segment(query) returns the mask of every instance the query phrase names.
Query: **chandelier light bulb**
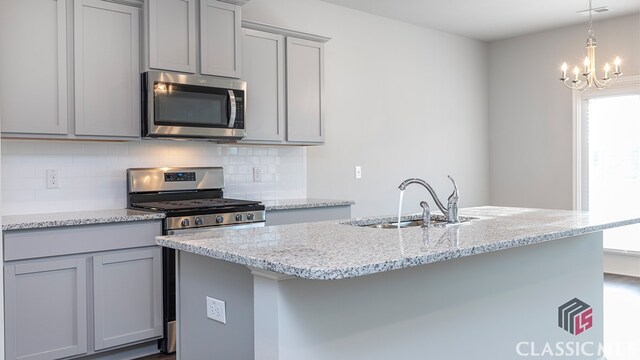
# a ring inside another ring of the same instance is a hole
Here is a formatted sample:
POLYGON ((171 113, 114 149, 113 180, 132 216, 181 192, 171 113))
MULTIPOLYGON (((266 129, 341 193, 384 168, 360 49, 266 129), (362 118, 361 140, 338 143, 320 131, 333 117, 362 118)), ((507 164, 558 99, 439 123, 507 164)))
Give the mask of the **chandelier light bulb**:
POLYGON ((574 81, 576 83, 580 81, 579 78, 580 70, 578 66, 575 66, 573 70, 573 72, 575 76, 574 81))
POLYGON ((563 80, 564 81, 567 77, 566 78, 568 66, 566 62, 563 62, 563 63, 561 67, 562 73, 561 80, 563 80))

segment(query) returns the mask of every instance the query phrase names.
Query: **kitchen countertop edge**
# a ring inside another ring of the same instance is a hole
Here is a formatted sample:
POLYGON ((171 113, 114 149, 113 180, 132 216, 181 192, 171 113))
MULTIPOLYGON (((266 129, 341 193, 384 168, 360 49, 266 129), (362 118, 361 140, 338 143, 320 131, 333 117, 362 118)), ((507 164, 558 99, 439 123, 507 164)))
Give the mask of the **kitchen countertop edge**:
POLYGON ((307 209, 329 207, 352 206, 356 202, 349 200, 322 199, 308 198, 305 199, 296 199, 274 200, 268 200, 262 201, 265 206, 265 211, 293 210, 298 209, 307 209))
POLYGON ((2 216, 2 231, 38 229, 100 224, 155 220, 160 220, 165 218, 165 214, 125 209, 115 209, 111 210, 102 210, 54 213, 14 215, 2 216))

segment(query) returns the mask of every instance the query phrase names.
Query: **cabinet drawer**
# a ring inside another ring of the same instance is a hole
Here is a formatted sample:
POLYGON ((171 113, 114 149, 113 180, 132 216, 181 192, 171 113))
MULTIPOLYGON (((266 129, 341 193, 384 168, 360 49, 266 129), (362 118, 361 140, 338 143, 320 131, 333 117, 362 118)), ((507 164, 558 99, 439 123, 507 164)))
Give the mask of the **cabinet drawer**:
POLYGON ((4 260, 8 261, 64 255, 147 246, 155 246, 155 236, 161 235, 161 221, 141 221, 137 222, 50 228, 44 229, 8 231, 4 232, 4 260))

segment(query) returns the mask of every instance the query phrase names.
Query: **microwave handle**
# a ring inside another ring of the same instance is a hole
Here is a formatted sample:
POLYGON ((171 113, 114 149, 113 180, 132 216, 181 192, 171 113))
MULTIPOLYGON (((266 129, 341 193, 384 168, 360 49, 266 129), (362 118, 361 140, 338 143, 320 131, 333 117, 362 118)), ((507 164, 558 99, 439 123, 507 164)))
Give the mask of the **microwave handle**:
POLYGON ((228 90, 229 107, 229 111, 227 113, 229 117, 228 126, 229 128, 233 128, 236 120, 236 99, 233 90, 228 90))

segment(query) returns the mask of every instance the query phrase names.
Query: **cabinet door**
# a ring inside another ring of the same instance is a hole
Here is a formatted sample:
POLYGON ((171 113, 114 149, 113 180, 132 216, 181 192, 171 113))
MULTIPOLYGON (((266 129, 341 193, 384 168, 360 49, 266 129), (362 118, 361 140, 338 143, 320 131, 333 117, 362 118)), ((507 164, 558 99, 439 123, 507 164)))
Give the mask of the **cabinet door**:
POLYGON ((0 80, 0 104, 2 123, 2 133, 60 134, 66 134, 68 121, 67 114, 67 55, 66 0, 46 1, 1 0, 0 5, 0 80))
POLYGON ((106 253, 93 258, 95 349, 99 350, 147 339, 162 336, 162 286, 161 251, 160 247, 106 253))
POLYGON ((286 56, 287 64, 287 140, 292 142, 319 143, 324 142, 324 114, 323 110, 324 70, 324 52, 322 43, 288 37, 287 42, 286 56))
POLYGON ((48 261, 41 261, 22 264, 5 266, 5 321, 6 357, 11 360, 16 359, 42 360, 55 359, 87 353, 86 282, 86 258, 48 261))
POLYGON ((280 142, 284 140, 284 119, 285 115, 284 106, 284 36, 254 30, 243 29, 243 77, 247 82, 247 107, 245 124, 247 135, 243 140, 270 141, 280 142))
POLYGON ((196 53, 195 45, 196 27, 195 23, 196 5, 195 0, 149 0, 149 27, 148 31, 149 41, 149 68, 195 73, 196 69, 195 61, 196 53))
POLYGON ((201 0, 200 16, 201 36, 201 74, 239 78, 241 65, 241 8, 240 6, 213 0, 201 0))
POLYGON ((139 34, 139 8, 96 0, 75 0, 74 5, 74 22, 75 134, 83 135, 140 137, 140 95, 139 34))

